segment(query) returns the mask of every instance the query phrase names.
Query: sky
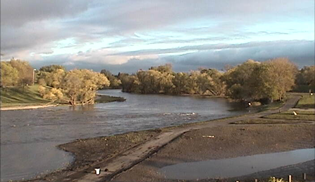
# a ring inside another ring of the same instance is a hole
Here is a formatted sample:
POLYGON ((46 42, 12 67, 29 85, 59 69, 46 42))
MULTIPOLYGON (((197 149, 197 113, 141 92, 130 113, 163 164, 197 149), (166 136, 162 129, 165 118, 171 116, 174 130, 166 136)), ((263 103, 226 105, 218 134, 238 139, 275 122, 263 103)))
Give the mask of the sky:
POLYGON ((38 68, 44 65, 59 64, 69 69, 78 68, 84 68, 96 70, 107 69, 114 73, 123 72, 131 73, 154 66, 171 63, 175 71, 188 71, 202 67, 222 69, 227 65, 236 65, 249 59, 260 61, 281 57, 288 58, 299 66, 314 65, 314 0, 265 0, 261 1, 239 0, 109 0, 1 0, 1 60, 19 59, 29 61, 32 66, 38 68))

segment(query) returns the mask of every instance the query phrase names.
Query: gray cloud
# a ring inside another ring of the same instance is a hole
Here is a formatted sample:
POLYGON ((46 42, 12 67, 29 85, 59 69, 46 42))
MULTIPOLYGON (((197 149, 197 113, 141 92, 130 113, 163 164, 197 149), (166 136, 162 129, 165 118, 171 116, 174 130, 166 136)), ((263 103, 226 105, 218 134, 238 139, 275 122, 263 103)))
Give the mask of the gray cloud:
MULTIPOLYGON (((94 62, 88 59, 81 61, 73 61, 66 56, 55 58, 53 58, 48 62, 58 64, 64 64, 68 69, 79 68, 83 68, 92 69, 99 72, 102 69, 107 69, 114 73, 122 72, 133 73, 140 69, 147 69, 152 66, 161 65, 167 63, 171 63, 175 71, 187 71, 197 69, 200 67, 223 69, 226 65, 230 65, 234 66, 249 59, 253 59, 259 61, 264 61, 270 59, 281 57, 286 57, 288 58, 300 67, 307 65, 314 65, 314 41, 297 41, 293 42, 289 42, 280 44, 275 43, 270 45, 266 43, 256 47, 251 46, 231 48, 220 50, 209 50, 186 54, 179 56, 167 56, 154 59, 131 59, 126 63, 117 65, 109 64, 101 60, 95 61, 93 57, 94 62)), ((34 62, 33 66, 39 67, 47 64, 47 62, 34 62)))
POLYGON ((17 27, 22 26, 27 23, 37 21, 42 21, 54 19, 59 18, 64 18, 68 16, 73 16, 84 11, 88 9, 88 1, 84 0, 52 0, 54 1, 46 0, 1 0, 1 26, 13 26, 17 27))
MULTIPOLYGON (((87 38, 114 35, 132 34, 137 31, 154 29, 155 28, 170 28, 179 29, 176 25, 181 23, 203 19, 213 20, 214 24, 209 27, 200 28, 205 32, 213 32, 236 31, 237 28, 245 24, 254 24, 261 21, 276 22, 297 17, 309 18, 314 10, 311 8, 303 6, 303 1, 308 2, 308 0, 294 1, 296 0, 277 0, 255 1, 255 3, 250 3, 246 0, 231 1, 229 0, 214 1, 201 0, 197 2, 194 0, 188 0, 184 1, 178 0, 147 1, 137 0, 106 1, 98 0, 89 1, 85 0, 56 0, 52 1, 44 0, 3 0, 1 3, 1 27, 10 26, 20 27, 31 22, 36 22, 38 27, 42 26, 41 22, 56 20, 55 24, 61 23, 58 34, 62 32, 70 32, 74 35, 87 38), (79 33, 84 31, 83 35, 79 33)), ((198 33, 197 29, 193 29, 194 33, 198 33)))
POLYGON ((299 42, 289 42, 281 44, 267 44, 255 47, 256 46, 251 46, 247 47, 239 48, 226 49, 218 51, 203 51, 195 53, 192 53, 181 56, 167 57, 166 60, 174 64, 185 65, 188 67, 213 67, 218 69, 222 69, 226 64, 235 65, 245 61, 249 59, 253 59, 259 61, 264 61, 270 59, 281 57, 286 57, 297 64, 300 67, 307 65, 314 65, 314 41, 301 41, 299 42))
POLYGON ((237 44, 204 44, 189 46, 178 47, 174 48, 160 49, 144 49, 135 51, 131 51, 123 52, 112 54, 113 55, 125 55, 130 56, 137 55, 158 54, 176 53, 180 52, 191 51, 193 50, 196 51, 215 50, 237 48, 256 47, 267 46, 292 44, 304 42, 308 43, 312 43, 314 41, 299 41, 293 40, 295 41, 278 41, 258 42, 252 42, 237 44))
MULTIPOLYGON (((194 0, 188 0, 184 1, 178 0, 146 1, 136 0, 132 1, 125 0, 114 3, 98 2, 96 7, 91 10, 94 14, 83 19, 78 19, 81 23, 85 24, 103 25, 108 28, 108 32, 113 33, 121 33, 132 32, 139 30, 165 27, 191 20, 206 19, 213 19, 216 24, 212 29, 217 29, 221 31, 225 29, 229 31, 236 26, 239 26, 243 24, 252 24, 263 20, 274 21, 285 20, 290 14, 290 19, 297 15, 308 15, 310 8, 303 7, 303 2, 297 2, 293 0, 277 0, 255 1, 255 3, 250 3, 246 0, 231 1, 227 0, 216 1, 200 0, 197 2, 194 0), (274 16, 275 12, 278 16, 274 16), (297 9, 300 11, 293 11, 297 9), (227 22, 224 20, 230 20, 227 22)), ((306 2, 309 0, 301 0, 306 2)))
POLYGON ((31 28, 29 26, 25 27, 17 28, 13 29, 6 27, 1 27, 1 49, 4 54, 13 54, 19 51, 24 50, 36 50, 35 47, 38 46, 43 46, 48 43, 59 39, 67 36, 63 36, 60 34, 58 34, 58 30, 55 29, 51 27, 48 28, 44 26, 38 27, 37 28, 34 24, 30 24, 30 26, 35 26, 31 28))
POLYGON ((224 42, 231 39, 235 40, 250 39, 262 35, 289 35, 297 30, 275 29, 274 31, 250 30, 249 27, 262 24, 305 21, 314 22, 314 6, 308 6, 315 1, 305 0, 274 0, 256 1, 240 0, 236 1, 226 0, 217 1, 199 0, 164 0, 158 1, 130 0, 66 0, 56 0, 52 1, 44 0, 1 0, 1 52, 9 57, 23 53, 28 54, 34 51, 46 55, 43 61, 30 60, 34 66, 45 65, 63 60, 59 63, 67 63, 67 67, 92 68, 97 70, 102 66, 108 67, 115 72, 119 70, 127 72, 133 72, 140 68, 146 69, 148 67, 169 62, 173 63, 175 69, 186 71, 200 66, 221 67, 225 64, 235 64, 250 58, 259 60, 263 60, 276 57, 288 57, 297 63, 310 64, 314 59, 314 41, 284 41, 252 42, 236 44, 228 44, 224 42), (74 55, 58 55, 46 56, 53 53, 54 42, 68 38, 72 38, 76 41, 73 47, 87 43, 98 43, 102 38, 120 38, 108 46, 104 46, 105 49, 126 48, 140 44, 155 45, 173 43, 179 44, 189 42, 188 46, 181 46, 168 49, 137 49, 133 51, 115 51, 99 54, 100 50, 91 50, 78 54, 82 60, 78 61, 73 60, 74 55), (130 59, 127 63, 118 65, 107 64, 110 62, 108 56, 127 56, 134 57, 151 54, 158 55, 158 59, 130 59), (164 56, 170 53, 181 53, 188 51, 196 52, 178 56, 164 56), (222 44, 208 44, 212 41, 223 42, 222 44), (166 34, 158 34, 159 31, 166 32, 166 34), (206 19, 208 24, 203 24, 206 19), (181 38, 175 36, 181 34, 181 38), (200 35, 191 37, 188 35, 200 35))

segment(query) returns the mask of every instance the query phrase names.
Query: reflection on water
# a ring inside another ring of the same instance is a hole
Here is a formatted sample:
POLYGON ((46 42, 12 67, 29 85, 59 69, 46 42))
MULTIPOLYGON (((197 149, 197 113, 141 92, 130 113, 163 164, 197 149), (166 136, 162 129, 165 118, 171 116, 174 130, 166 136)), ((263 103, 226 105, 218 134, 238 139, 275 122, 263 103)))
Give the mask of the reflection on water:
POLYGON ((67 107, 69 108, 69 111, 79 111, 83 112, 88 111, 86 112, 90 111, 94 111, 95 110, 95 106, 93 105, 80 105, 76 106, 71 106, 67 107))
POLYGON ((166 178, 171 179, 176 179, 189 180, 198 179, 219 178, 223 178, 236 177, 251 174, 256 172, 263 171, 280 167, 304 162, 309 161, 315 159, 315 149, 313 148, 311 149, 303 149, 277 153, 264 154, 249 156, 226 159, 212 160, 196 162, 182 163, 164 167, 159 170, 166 178))
POLYGON ((40 142, 38 143, 30 143, 1 147, 1 156, 5 156, 6 158, 5 160, 1 160, 1 181, 12 179, 16 179, 29 178, 33 177, 35 175, 39 175, 44 172, 45 173, 54 171, 58 168, 62 168, 67 166, 73 159, 69 154, 59 150, 55 147, 58 143, 50 142, 40 142), (46 166, 43 170, 42 166, 46 166), (34 149, 41 149, 39 150, 32 150, 34 149), (9 171, 13 169, 15 171, 9 171))
POLYGON ((55 146, 59 144, 71 141, 75 139, 110 135, 134 131, 157 128, 193 122, 221 118, 241 114, 248 111, 242 110, 235 111, 235 107, 224 99, 216 98, 207 99, 198 97, 166 96, 164 95, 142 95, 122 93, 118 90, 106 90, 99 93, 115 96, 120 96, 128 99, 124 102, 117 102, 101 104, 97 104, 93 106, 75 107, 64 106, 31 110, 5 111, 1 111, 1 180, 28 178, 37 174, 62 167, 67 162, 71 161, 71 157, 60 155, 65 153, 56 149, 55 146), (41 163, 39 160, 46 161, 41 163))

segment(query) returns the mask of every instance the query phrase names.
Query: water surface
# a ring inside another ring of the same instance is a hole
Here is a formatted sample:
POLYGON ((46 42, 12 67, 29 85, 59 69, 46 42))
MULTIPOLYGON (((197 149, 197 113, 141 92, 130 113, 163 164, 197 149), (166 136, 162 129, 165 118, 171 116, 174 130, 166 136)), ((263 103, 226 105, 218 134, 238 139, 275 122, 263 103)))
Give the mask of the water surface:
POLYGON ((220 178, 225 178, 236 177, 251 174, 256 172, 263 171, 280 167, 304 162, 309 161, 315 159, 315 149, 313 148, 311 149, 302 149, 285 152, 274 153, 255 155, 242 157, 232 158, 195 162, 181 163, 164 167, 159 170, 166 178, 171 179, 175 179, 190 180, 197 179, 220 178))
POLYGON ((72 141, 76 139, 111 135, 129 132, 157 128, 225 117, 241 114, 249 111, 243 110, 234 110, 239 107, 233 105, 224 99, 218 98, 207 99, 199 97, 170 96, 160 95, 142 95, 123 93, 119 90, 105 90, 98 93, 123 97, 127 99, 125 102, 118 102, 98 104, 87 107, 74 107, 64 106, 31 110, 1 111, 1 181, 16 180, 24 178, 31 178, 41 173, 46 173, 53 170, 64 167, 72 160, 72 157, 66 153, 57 149, 56 145, 72 141))

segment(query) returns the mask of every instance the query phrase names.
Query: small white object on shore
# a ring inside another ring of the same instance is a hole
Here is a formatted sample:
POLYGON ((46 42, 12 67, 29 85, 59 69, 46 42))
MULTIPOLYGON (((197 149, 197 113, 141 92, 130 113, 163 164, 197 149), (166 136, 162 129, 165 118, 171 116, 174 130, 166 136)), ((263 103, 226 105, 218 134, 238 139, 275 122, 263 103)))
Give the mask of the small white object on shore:
POLYGON ((210 135, 208 136, 203 136, 203 138, 215 138, 215 136, 210 135))
POLYGON ((101 173, 101 169, 99 168, 95 168, 94 171, 95 169, 95 174, 98 175, 101 173))
POLYGON ((294 111, 293 112, 293 113, 296 117, 297 113, 294 111))

